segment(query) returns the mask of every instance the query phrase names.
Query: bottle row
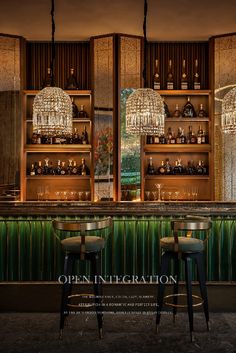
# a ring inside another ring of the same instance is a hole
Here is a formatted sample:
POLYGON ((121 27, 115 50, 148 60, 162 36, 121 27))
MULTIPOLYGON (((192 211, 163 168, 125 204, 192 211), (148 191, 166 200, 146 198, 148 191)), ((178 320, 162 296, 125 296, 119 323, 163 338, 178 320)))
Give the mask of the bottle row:
POLYGON ((169 110, 169 108, 166 102, 164 100, 164 105, 165 117, 174 117, 178 118, 185 117, 207 117, 207 113, 205 109, 204 108, 203 104, 201 104, 200 103, 199 108, 196 112, 195 108, 191 102, 190 96, 189 98, 188 96, 186 104, 184 105, 182 109, 180 109, 178 104, 176 104, 175 109, 172 113, 169 110))
POLYGON ((67 164, 63 161, 58 160, 56 166, 54 166, 52 161, 51 160, 49 164, 49 158, 47 158, 43 161, 45 161, 44 165, 42 165, 42 161, 37 161, 39 162, 32 163, 31 168, 28 173, 28 175, 32 176, 49 175, 63 175, 61 176, 70 175, 79 175, 83 176, 90 175, 90 170, 86 163, 84 158, 82 158, 81 164, 77 167, 77 162, 74 160, 68 160, 68 164, 67 164))
POLYGON ((155 167, 153 163, 152 157, 149 157, 149 161, 147 169, 147 174, 150 175, 208 175, 208 168, 204 163, 202 160, 199 160, 197 164, 192 161, 193 160, 189 161, 188 162, 187 166, 183 165, 181 159, 176 159, 174 167, 167 158, 164 162, 162 159, 161 165, 156 168, 155 167))
MULTIPOLYGON (((187 90, 191 87, 190 86, 197 90, 201 90, 201 84, 198 65, 198 61, 197 58, 194 62, 193 75, 193 77, 188 77, 187 72, 187 67, 185 58, 182 62, 181 80, 181 84, 180 86, 182 90, 187 90)), ((159 66, 159 61, 157 58, 155 61, 155 67, 153 77, 153 88, 157 90, 159 90, 163 88, 169 90, 173 90, 176 85, 174 78, 173 68, 172 61, 173 60, 169 59, 168 64, 168 70, 166 80, 165 87, 161 87, 161 80, 159 66)))
POLYGON ((187 134, 185 136, 184 131, 185 130, 181 127, 179 127, 176 135, 174 131, 173 133, 171 127, 169 127, 166 135, 163 134, 159 136, 157 135, 147 135, 146 143, 149 144, 207 144, 209 140, 208 135, 202 128, 200 124, 198 131, 197 132, 197 133, 193 132, 192 127, 193 126, 189 126, 189 130, 187 134))
POLYGON ((76 128, 75 127, 73 133, 69 134, 57 134, 53 135, 49 134, 46 135, 34 132, 33 132, 30 143, 35 144, 89 144, 89 136, 87 130, 85 125, 84 128, 81 134, 79 134, 78 129, 76 128))

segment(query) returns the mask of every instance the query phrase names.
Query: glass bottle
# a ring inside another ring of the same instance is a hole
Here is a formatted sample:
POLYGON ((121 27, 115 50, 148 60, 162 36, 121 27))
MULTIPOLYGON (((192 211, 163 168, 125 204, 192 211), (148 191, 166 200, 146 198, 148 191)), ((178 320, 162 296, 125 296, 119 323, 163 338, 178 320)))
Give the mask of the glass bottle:
POLYGON ((80 107, 78 115, 79 118, 88 118, 88 114, 87 113, 84 109, 84 105, 80 105, 80 107))
POLYGON ((52 78, 53 80, 51 73, 51 68, 47 68, 47 73, 45 79, 44 79, 42 84, 42 88, 55 86, 55 82, 52 82, 52 78))
POLYGON ((50 163, 48 173, 50 175, 54 175, 55 173, 54 166, 53 168, 53 163, 51 160, 50 163))
POLYGON ((166 159, 165 166, 164 165, 165 171, 165 173, 163 174, 170 175, 172 174, 172 166, 170 164, 169 159, 166 159))
POLYGON ((197 137, 193 131, 192 130, 190 142, 192 144, 196 144, 197 142, 197 137))
POLYGON ((158 174, 163 175, 165 174, 165 164, 163 160, 162 159, 161 164, 158 168, 158 174))
POLYGON ((166 139, 164 134, 161 134, 159 138, 159 143, 162 144, 166 144, 166 142, 167 144, 166 139))
POLYGON ((79 111, 77 106, 74 101, 74 97, 71 97, 72 107, 72 117, 73 119, 77 119, 78 117, 78 115, 79 111))
POLYGON ((205 110, 204 109, 203 104, 200 104, 199 112, 198 113, 198 117, 207 117, 207 114, 205 110))
POLYGON ((76 161, 73 161, 72 175, 73 174, 74 175, 78 174, 78 170, 76 161))
POLYGON ((66 175, 67 170, 65 166, 65 162, 63 160, 62 163, 60 174, 62 175, 66 175))
POLYGON ((153 77, 153 89, 156 90, 160 90, 160 82, 159 67, 159 61, 157 58, 155 61, 155 69, 153 77))
POLYGON ((164 106, 164 112, 165 118, 170 117, 170 113, 167 103, 164 101, 163 100, 164 106))
POLYGON ((35 176, 36 175, 35 170, 35 165, 36 164, 32 163, 30 171, 30 176, 35 176))
POLYGON ((154 139, 154 144, 159 144, 160 143, 160 139, 158 135, 154 135, 153 141, 154 139))
POLYGON ((33 132, 31 139, 31 143, 33 144, 37 144, 37 133, 35 132, 33 132))
POLYGON ((73 166, 72 165, 72 160, 68 160, 67 173, 69 175, 73 174, 72 173, 73 166))
POLYGON ((169 60, 168 67, 167 82, 167 90, 173 90, 174 88, 174 83, 172 69, 172 60, 169 60))
POLYGON ((151 135, 147 135, 146 142, 148 144, 153 144, 154 140, 153 142, 153 136, 151 135))
POLYGON ((197 135, 197 142, 198 144, 202 144, 202 139, 203 131, 200 124, 197 135))
POLYGON ((80 166, 78 168, 78 174, 83 176, 90 175, 90 171, 87 165, 86 164, 85 160, 86 159, 82 158, 82 162, 80 166))
POLYGON ((194 108, 190 100, 190 96, 189 98, 188 96, 186 104, 184 106, 183 111, 182 113, 183 117, 196 117, 196 113, 194 108))
POLYGON ((81 141, 80 136, 78 132, 77 128, 74 128, 74 131, 72 136, 72 140, 73 144, 81 144, 81 141))
POLYGON ((180 135, 181 139, 181 144, 185 144, 186 142, 186 136, 184 134, 184 129, 181 129, 181 137, 180 135))
POLYGON ((61 173, 61 161, 59 160, 58 159, 57 166, 55 169, 55 173, 56 175, 60 175, 61 173))
POLYGON ((184 90, 188 90, 188 83, 186 71, 186 62, 184 58, 182 66, 181 85, 181 89, 184 90))
POLYGON ((202 136, 201 139, 201 143, 204 144, 208 142, 208 137, 205 131, 203 130, 202 136))
POLYGON ((43 173, 44 175, 48 175, 49 173, 49 158, 47 158, 46 157, 45 162, 43 169, 43 173))
POLYGON ((200 90, 201 88, 200 79, 198 65, 198 61, 199 60, 195 59, 194 72, 194 89, 196 90, 200 90))
POLYGON ((178 131, 176 139, 176 143, 179 144, 183 143, 182 142, 181 137, 182 132, 182 128, 180 127, 179 126, 178 131))
POLYGON ((201 165, 203 169, 203 175, 208 175, 208 169, 204 162, 205 161, 201 161, 201 165))
POLYGON ((177 103, 175 109, 173 116, 174 117, 181 117, 182 115, 180 109, 179 111, 179 106, 177 103))
POLYGON ((196 167, 196 174, 201 175, 203 175, 204 174, 204 170, 202 166, 202 162, 200 159, 196 167))
POLYGON ((42 175, 43 173, 42 162, 40 161, 38 161, 38 164, 36 174, 38 175, 42 175))
POLYGON ((172 135, 172 131, 171 127, 169 127, 167 133, 166 143, 169 144, 171 143, 172 135))
POLYGON ((66 90, 75 90, 79 89, 79 85, 78 85, 76 77, 74 72, 74 68, 71 68, 70 70, 70 74, 68 78, 67 77, 67 81, 65 87, 66 90))
POLYGON ((170 144, 175 144, 176 142, 175 133, 173 133, 170 140, 170 144))
POLYGON ((84 130, 82 132, 81 141, 82 139, 82 144, 89 144, 88 133, 86 127, 87 126, 84 126, 84 130))
POLYGON ((188 164, 186 168, 186 174, 190 175, 194 175, 195 174, 195 170, 194 163, 191 159, 191 161, 188 161, 188 164))
POLYGON ((155 167, 154 169, 153 161, 152 157, 149 157, 149 160, 147 170, 147 174, 150 175, 154 175, 155 173, 155 167))

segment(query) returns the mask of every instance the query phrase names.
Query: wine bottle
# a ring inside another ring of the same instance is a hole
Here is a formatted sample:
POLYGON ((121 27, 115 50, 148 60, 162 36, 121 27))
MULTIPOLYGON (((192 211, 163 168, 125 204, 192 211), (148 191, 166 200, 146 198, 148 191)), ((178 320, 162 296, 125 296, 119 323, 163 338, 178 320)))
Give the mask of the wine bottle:
POLYGON ((190 99, 190 97, 187 98, 187 102, 184 106, 183 111, 182 113, 183 117, 196 117, 196 113, 194 107, 191 102, 190 99))
POLYGON ((165 174, 165 165, 163 160, 162 159, 161 164, 158 168, 158 174, 163 175, 165 174))
POLYGON ((154 175, 155 173, 155 169, 153 163, 152 157, 149 157, 149 161, 147 169, 147 174, 150 175, 154 175))
POLYGON ((188 90, 188 83, 186 71, 186 62, 187 61, 183 60, 182 68, 181 83, 181 89, 184 90, 188 90))
POLYGON ((74 68, 71 68, 70 70, 70 74, 68 78, 67 79, 66 86, 65 84, 65 89, 70 90, 75 90, 79 89, 79 85, 78 85, 76 77, 74 72, 74 68))
POLYGON ((174 117, 181 117, 182 115, 180 109, 179 111, 179 106, 177 103, 175 109, 173 116, 174 117))
POLYGON ((174 83, 172 69, 172 60, 169 60, 168 67, 167 82, 167 90, 173 90, 174 88, 174 83))
POLYGON ((197 142, 198 144, 202 144, 202 139, 203 131, 200 124, 197 135, 197 142))
POLYGON ((179 126, 178 131, 176 139, 176 143, 179 144, 183 143, 182 142, 181 136, 182 132, 182 128, 180 127, 179 126))
POLYGON ((197 90, 201 89, 200 78, 198 68, 198 61, 196 58, 194 68, 194 89, 197 90))
POLYGON ((78 117, 78 115, 79 111, 77 106, 74 101, 74 97, 71 98, 72 106, 72 117, 73 119, 77 119, 78 117))
POLYGON ((80 166, 78 168, 78 174, 83 176, 90 175, 90 171, 87 165, 86 164, 85 160, 86 159, 82 158, 82 162, 80 166))
POLYGON ((159 67, 159 61, 157 58, 155 61, 155 69, 153 77, 153 89, 156 90, 160 90, 160 82, 159 67))

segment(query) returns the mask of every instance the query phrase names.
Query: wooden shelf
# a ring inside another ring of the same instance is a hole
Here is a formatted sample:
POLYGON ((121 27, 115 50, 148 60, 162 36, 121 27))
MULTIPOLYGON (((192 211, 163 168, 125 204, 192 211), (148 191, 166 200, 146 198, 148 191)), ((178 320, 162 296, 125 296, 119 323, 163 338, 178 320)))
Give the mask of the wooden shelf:
MULTIPOLYGON (((83 96, 91 95, 91 90, 63 90, 68 94, 74 96, 81 96, 85 95, 83 96)), ((40 90, 24 90, 23 93, 29 96, 35 96, 36 94, 40 92, 40 90)))
POLYGON ((60 175, 38 175, 34 176, 26 176, 26 179, 29 180, 59 180, 65 179, 67 180, 71 179, 84 180, 90 179, 90 175, 83 176, 79 175, 64 175, 66 176, 60 175))
MULTIPOLYGON (((72 119, 72 123, 90 123, 91 121, 91 119, 89 118, 81 118, 79 119, 72 119)), ((26 119, 26 123, 32 123, 33 121, 33 119, 26 119)))
POLYGON ((180 118, 174 117, 166 117, 165 120, 167 122, 194 122, 192 123, 201 122, 209 122, 209 117, 192 117, 194 118, 186 117, 178 117, 180 118))
POLYGON ((180 96, 197 95, 195 96, 203 95, 207 96, 210 95, 211 91, 212 90, 157 90, 157 92, 161 95, 172 96, 176 95, 180 96))
POLYGON ((197 153, 204 152, 206 153, 211 151, 211 146, 208 144, 159 144, 149 144, 144 145, 144 152, 155 153, 165 153, 163 152, 170 153, 170 152, 177 153, 190 153, 194 152, 197 153))
POLYGON ((24 146, 24 151, 27 152, 36 152, 34 153, 48 152, 48 153, 52 152, 56 153, 56 152, 60 153, 64 152, 65 153, 77 153, 82 152, 80 153, 86 152, 90 152, 91 150, 91 145, 89 144, 85 145, 81 144, 58 144, 53 145, 49 144, 33 144, 31 145, 29 144, 24 146))
POLYGON ((172 180, 176 179, 177 180, 182 179, 195 180, 193 179, 202 180, 206 180, 210 179, 209 175, 146 175, 145 178, 146 180, 155 179, 172 179, 172 180))

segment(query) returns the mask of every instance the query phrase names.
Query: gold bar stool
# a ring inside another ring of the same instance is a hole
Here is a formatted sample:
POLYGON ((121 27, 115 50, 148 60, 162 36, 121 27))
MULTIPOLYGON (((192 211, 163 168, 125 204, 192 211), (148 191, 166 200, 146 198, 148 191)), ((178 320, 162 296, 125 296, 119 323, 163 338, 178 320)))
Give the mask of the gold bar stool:
POLYGON ((208 231, 211 227, 211 222, 207 217, 188 216, 185 218, 176 220, 171 222, 171 227, 173 235, 174 236, 161 238, 160 245, 163 251, 163 254, 161 258, 161 265, 160 276, 167 275, 168 265, 172 259, 174 262, 174 275, 176 278, 176 283, 174 283, 173 294, 166 296, 164 296, 165 285, 161 282, 158 287, 156 327, 158 333, 163 304, 169 306, 173 307, 173 319, 175 322, 175 316, 177 312, 177 308, 187 307, 188 313, 191 343, 193 340, 193 307, 196 306, 203 305, 207 328, 209 331, 209 316, 207 290, 205 280, 204 257, 204 242, 199 239, 191 237, 193 232, 197 230, 208 231), (201 296, 192 295, 192 290, 191 283, 192 279, 191 272, 191 263, 193 259, 196 263, 201 296), (185 278, 187 294, 178 294, 179 268, 179 260, 183 259, 185 266, 185 278), (187 305, 178 305, 178 296, 187 296, 187 305), (183 231, 187 232, 186 236, 179 236, 179 231, 183 231), (168 302, 171 297, 174 302, 168 302), (198 302, 193 304, 193 299, 198 302))
POLYGON ((72 278, 74 264, 76 260, 87 260, 91 261, 91 272, 93 280, 94 290, 94 295, 86 294, 72 294, 72 280, 64 281, 62 288, 62 293, 60 315, 60 339, 62 336, 65 319, 69 314, 69 308, 77 309, 82 306, 79 304, 71 304, 71 299, 75 297, 94 297, 95 301, 97 319, 99 334, 99 338, 102 338, 103 311, 102 300, 102 282, 100 277, 101 275, 101 252, 105 245, 105 240, 101 236, 97 236, 98 230, 111 229, 112 225, 112 221, 111 217, 98 220, 82 221, 66 221, 54 220, 52 221, 53 227, 56 232, 60 231, 65 232, 72 232, 77 233, 78 236, 68 237, 61 241, 62 248, 65 252, 64 269, 64 278, 72 278), (95 232, 96 236, 91 234, 95 232))

